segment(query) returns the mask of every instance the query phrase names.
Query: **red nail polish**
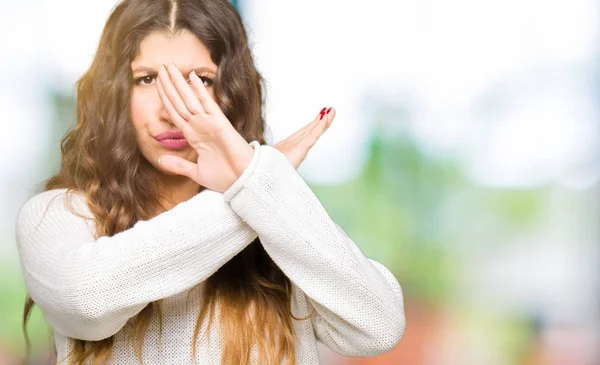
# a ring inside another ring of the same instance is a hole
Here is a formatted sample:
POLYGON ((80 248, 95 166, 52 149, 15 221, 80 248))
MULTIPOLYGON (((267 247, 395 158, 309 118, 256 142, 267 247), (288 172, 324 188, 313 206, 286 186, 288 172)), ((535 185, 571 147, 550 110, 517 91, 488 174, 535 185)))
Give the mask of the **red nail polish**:
POLYGON ((327 109, 326 114, 328 114, 331 110, 333 108, 329 107, 331 108, 327 109))
POLYGON ((318 113, 322 114, 326 111, 326 107, 325 107, 318 113))
POLYGON ((321 113, 320 116, 320 120, 322 120, 324 115, 325 115, 325 113, 321 113))

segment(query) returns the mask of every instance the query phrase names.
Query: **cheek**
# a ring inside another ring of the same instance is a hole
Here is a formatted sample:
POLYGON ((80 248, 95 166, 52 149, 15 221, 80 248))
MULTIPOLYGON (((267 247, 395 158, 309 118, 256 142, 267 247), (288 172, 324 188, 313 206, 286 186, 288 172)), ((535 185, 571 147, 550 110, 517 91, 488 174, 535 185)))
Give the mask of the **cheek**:
POLYGON ((144 127, 146 125, 149 118, 149 105, 147 96, 144 95, 144 93, 134 91, 131 96, 130 113, 130 117, 133 124, 138 134, 144 127))
POLYGON ((131 95, 130 110, 130 118, 136 133, 137 142, 143 154, 145 154, 148 159, 153 140, 150 134, 152 129, 151 125, 157 118, 158 109, 156 106, 156 101, 160 102, 158 96, 155 101, 149 90, 134 90, 131 95))

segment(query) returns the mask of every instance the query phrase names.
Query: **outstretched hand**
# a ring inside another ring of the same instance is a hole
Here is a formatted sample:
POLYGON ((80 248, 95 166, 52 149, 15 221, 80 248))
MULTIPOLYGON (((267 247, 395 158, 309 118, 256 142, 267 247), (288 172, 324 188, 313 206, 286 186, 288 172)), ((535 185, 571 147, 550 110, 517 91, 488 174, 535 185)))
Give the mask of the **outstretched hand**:
POLYGON ((306 157, 310 149, 314 146, 317 141, 330 126, 336 114, 335 109, 331 108, 323 108, 317 117, 311 122, 296 132, 286 139, 277 143, 274 147, 284 154, 292 165, 297 169, 301 163, 306 157))
POLYGON ((182 132, 189 145, 196 150, 198 155, 197 164, 175 155, 160 155, 158 164, 164 169, 173 173, 186 176, 193 180, 200 185, 215 191, 224 192, 235 182, 251 161, 254 150, 235 129, 223 113, 206 88, 202 80, 192 71, 189 76, 191 87, 176 66, 172 64, 166 67, 161 65, 158 73, 157 84, 158 92, 162 102, 174 123, 182 132))

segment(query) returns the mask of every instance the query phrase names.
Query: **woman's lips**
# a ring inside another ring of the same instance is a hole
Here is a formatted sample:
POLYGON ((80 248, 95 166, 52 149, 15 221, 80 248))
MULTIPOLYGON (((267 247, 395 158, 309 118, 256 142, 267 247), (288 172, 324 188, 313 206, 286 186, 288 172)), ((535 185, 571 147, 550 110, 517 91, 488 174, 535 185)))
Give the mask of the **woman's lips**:
POLYGON ((184 137, 182 132, 179 130, 172 131, 165 131, 153 137, 163 146, 170 149, 181 149, 185 148, 189 145, 187 141, 184 137))
POLYGON ((171 131, 166 131, 159 134, 153 137, 158 141, 166 139, 184 139, 184 137, 183 133, 179 130, 175 130, 171 131))
POLYGON ((181 149, 185 148, 189 146, 189 143, 184 139, 163 139, 158 141, 161 145, 167 148, 172 149, 181 149))

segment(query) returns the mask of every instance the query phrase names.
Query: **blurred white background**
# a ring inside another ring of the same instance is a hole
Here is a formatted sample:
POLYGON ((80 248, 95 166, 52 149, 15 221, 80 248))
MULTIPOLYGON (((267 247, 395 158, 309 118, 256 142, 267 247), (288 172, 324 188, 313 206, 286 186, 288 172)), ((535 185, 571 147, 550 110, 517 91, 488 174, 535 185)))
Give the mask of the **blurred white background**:
MULTIPOLYGON (((393 145, 408 140, 418 152, 421 160, 460 172, 460 183, 438 180, 433 196, 419 189, 438 177, 424 174, 423 165, 403 167, 407 151, 390 147, 381 166, 399 166, 401 179, 417 189, 415 207, 432 205, 424 216, 406 215, 402 224, 412 227, 424 225, 424 232, 433 232, 436 246, 443 254, 448 284, 442 295, 430 301, 418 297, 420 278, 399 266, 417 261, 403 250, 422 241, 396 242, 390 237, 387 248, 375 249, 361 232, 353 235, 367 254, 381 255, 382 261, 394 268, 401 284, 406 283, 408 314, 417 313, 421 305, 410 304, 427 302, 422 315, 409 316, 409 330, 396 359, 388 356, 378 363, 445 364, 599 364, 599 283, 598 216, 600 165, 600 52, 600 2, 589 0, 454 0, 288 1, 250 0, 238 2, 247 26, 258 67, 267 81, 268 102, 265 114, 271 129, 270 141, 279 141, 310 121, 324 105, 336 107, 338 117, 299 169, 303 176, 314 186, 341 186, 358 180, 373 160, 373 139, 393 145), (410 326, 433 326, 415 356, 405 343, 414 344, 410 326), (438 322, 417 324, 425 316, 438 322)), ((73 97, 74 83, 90 64, 104 23, 116 1, 34 0, 27 3, 5 2, 1 14, 0 107, 4 137, 0 150, 0 242, 1 264, 12 272, 10 281, 20 280, 14 240, 14 222, 18 209, 51 174, 58 171, 60 138, 75 119, 56 120, 60 97, 73 97)), ((22 296, 16 297, 13 304, 0 309, 0 348, 4 341, 7 354, 19 353, 22 296)), ((337 357, 323 349, 327 363, 360 363, 337 357)), ((424 267, 437 264, 423 256, 424 267)), ((384 210, 374 209, 375 214, 388 215, 384 210)))

